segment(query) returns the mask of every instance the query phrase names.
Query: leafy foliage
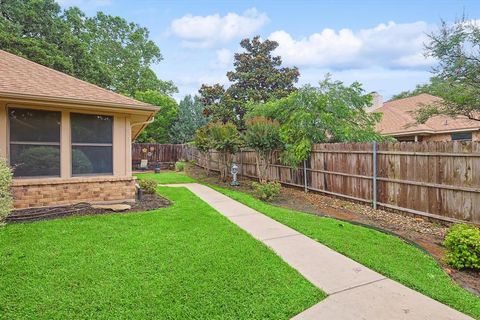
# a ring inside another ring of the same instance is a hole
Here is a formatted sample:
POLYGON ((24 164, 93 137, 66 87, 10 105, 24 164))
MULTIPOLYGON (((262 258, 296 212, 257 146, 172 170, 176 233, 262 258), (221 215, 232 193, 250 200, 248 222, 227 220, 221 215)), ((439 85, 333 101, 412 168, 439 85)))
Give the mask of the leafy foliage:
POLYGON ((255 150, 256 152, 256 161, 260 184, 267 182, 267 175, 269 166, 274 160, 275 152, 283 150, 283 143, 280 137, 280 125, 278 121, 265 118, 265 117, 260 116, 251 118, 246 121, 246 130, 244 136, 245 145, 255 150))
POLYGON ((253 181, 252 186, 254 188, 254 192, 255 196, 261 200, 268 201, 272 201, 276 199, 279 195, 281 190, 281 184, 277 182, 272 182, 258 183, 254 182, 253 181))
POLYGON ((209 127, 208 133, 214 150, 218 151, 219 155, 219 162, 220 176, 222 181, 226 181, 228 176, 229 169, 229 165, 231 162, 232 155, 236 153, 239 149, 242 143, 241 138, 236 126, 230 122, 225 123, 219 122, 213 122, 208 125, 209 127))
POLYGON ((371 96, 364 93, 360 84, 356 82, 349 86, 345 86, 342 82, 330 80, 328 76, 325 80, 320 83, 318 87, 305 86, 286 98, 265 103, 252 105, 249 116, 262 116, 280 121, 280 136, 285 145, 285 150, 282 154, 282 159, 284 163, 294 166, 303 160, 307 159, 310 153, 312 144, 326 142, 363 142, 386 139, 375 131, 375 125, 380 119, 381 115, 377 113, 366 113, 364 109, 371 104, 371 96))
POLYGON ((446 258, 446 262, 450 265, 458 269, 463 269, 467 268, 480 270, 480 229, 471 225, 463 224, 452 225, 445 238, 444 244, 447 249, 446 258))
POLYGON ((419 111, 417 115, 417 121, 421 123, 434 115, 443 114, 454 117, 459 116, 464 116, 470 119, 480 121, 480 26, 474 22, 463 19, 453 24, 443 22, 439 31, 430 35, 430 42, 427 46, 427 55, 437 59, 440 62, 434 70, 437 80, 434 80, 441 84, 439 92, 443 91, 440 96, 444 98, 444 102, 435 106, 427 106, 419 111))
POLYGON ((12 172, 10 168, 7 164, 5 159, 0 158, 0 224, 2 224, 6 216, 10 213, 12 206, 12 198, 10 192, 10 188, 12 180, 12 172))
POLYGON ((154 194, 156 191, 158 185, 158 181, 157 181, 153 179, 142 179, 138 182, 141 189, 142 189, 144 193, 149 194, 154 194))
POLYGON ((175 170, 178 171, 184 171, 186 164, 186 163, 182 161, 179 161, 175 163, 175 170))
POLYGON ((169 133, 178 113, 178 106, 175 100, 168 96, 164 95, 157 91, 152 90, 148 90, 143 92, 137 92, 134 97, 138 100, 160 107, 160 111, 155 116, 154 122, 148 125, 142 132, 137 139, 136 142, 159 143, 170 143, 170 135, 169 133))
POLYGON ((170 139, 171 143, 186 143, 192 141, 194 138, 195 133, 197 129, 207 124, 209 119, 203 116, 202 112, 204 107, 197 96, 193 97, 191 95, 187 95, 180 101, 178 109, 177 117, 170 130, 170 139))
POLYGON ((273 56, 272 53, 278 46, 277 42, 269 40, 261 41, 259 35, 251 39, 244 39, 240 42, 240 46, 246 51, 240 53, 236 53, 234 59, 234 71, 227 72, 227 77, 232 84, 226 89, 218 84, 210 85, 203 85, 199 92, 201 96, 202 102, 205 106, 205 115, 211 115, 214 120, 218 120, 224 123, 231 121, 241 128, 244 126, 243 118, 247 111, 247 102, 253 102, 260 103, 285 97, 296 90, 294 84, 298 81, 299 73, 297 67, 291 68, 281 67, 282 61, 280 56, 273 56))
POLYGON ((207 162, 206 169, 208 174, 209 168, 210 156, 211 156, 209 151, 213 149, 217 151, 219 155, 218 159, 221 179, 226 182, 228 176, 229 166, 232 155, 238 151, 242 143, 242 140, 236 126, 232 122, 223 123, 219 121, 215 121, 210 123, 203 127, 197 130, 194 143, 198 150, 207 156, 207 162))
POLYGON ((210 136, 210 125, 205 125, 197 130, 195 134, 193 143, 199 152, 206 157, 205 169, 207 176, 210 171, 210 164, 211 156, 210 151, 213 147, 213 142, 210 136))
POLYGON ((153 41, 149 39, 149 31, 135 23, 129 23, 125 19, 98 12, 94 17, 88 17, 77 6, 62 11, 60 6, 53 0, 10 0, 0 2, 0 47, 10 52, 49 67, 66 73, 99 86, 132 96, 136 91, 155 90, 167 94, 178 91, 172 83, 159 80, 150 66, 162 60, 160 50, 153 41))

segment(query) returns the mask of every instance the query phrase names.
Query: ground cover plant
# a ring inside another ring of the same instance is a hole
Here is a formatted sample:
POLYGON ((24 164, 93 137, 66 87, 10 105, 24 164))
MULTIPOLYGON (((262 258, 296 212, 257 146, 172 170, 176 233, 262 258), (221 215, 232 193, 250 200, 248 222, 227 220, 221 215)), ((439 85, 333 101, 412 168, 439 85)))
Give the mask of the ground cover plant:
POLYGON ((248 194, 234 190, 223 188, 218 186, 210 185, 210 186, 228 196, 294 229, 380 273, 453 308, 470 315, 480 320, 480 298, 458 286, 440 267, 434 259, 422 250, 407 243, 400 238, 371 229, 330 218, 322 217, 275 206, 261 201, 248 194))
MULTIPOLYGON (((143 213, 76 217, 24 224, 7 225, 0 232, 0 319, 121 319, 288 319, 321 300, 325 295, 297 273, 266 247, 230 222, 184 188, 159 187, 159 193, 174 202, 170 207, 143 213)), ((169 176, 165 173, 156 176, 169 176)))

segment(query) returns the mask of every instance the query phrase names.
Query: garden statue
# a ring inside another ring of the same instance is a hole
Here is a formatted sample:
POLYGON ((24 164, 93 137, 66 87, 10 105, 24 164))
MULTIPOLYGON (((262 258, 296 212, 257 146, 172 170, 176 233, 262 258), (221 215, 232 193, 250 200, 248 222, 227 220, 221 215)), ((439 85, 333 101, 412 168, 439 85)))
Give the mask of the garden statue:
POLYGON ((233 178, 232 179, 231 186, 238 186, 240 185, 237 179, 238 170, 238 166, 234 163, 233 162, 231 169, 231 173, 233 178))

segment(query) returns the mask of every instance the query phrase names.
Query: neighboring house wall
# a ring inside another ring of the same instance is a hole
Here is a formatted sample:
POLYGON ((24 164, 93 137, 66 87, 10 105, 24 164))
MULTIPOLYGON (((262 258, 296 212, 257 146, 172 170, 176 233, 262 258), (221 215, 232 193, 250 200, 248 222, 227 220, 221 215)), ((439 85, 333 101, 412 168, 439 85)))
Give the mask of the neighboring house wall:
POLYGON ((15 178, 13 182, 14 208, 38 207, 83 202, 116 202, 135 200, 135 183, 131 173, 131 139, 130 116, 122 113, 103 112, 98 110, 87 110, 71 108, 53 108, 24 104, 8 104, 0 99, 0 156, 9 160, 9 135, 7 107, 18 107, 30 109, 61 111, 60 144, 60 177, 41 177, 15 178), (71 112, 75 113, 108 115, 113 117, 112 134, 113 173, 105 175, 96 174, 81 176, 73 176, 71 171, 72 165, 71 154, 72 156, 70 117, 71 112))
POLYGON ((423 136, 421 140, 421 141, 430 142, 436 142, 447 141, 451 141, 451 134, 432 134, 434 135, 427 136, 423 136))
MULTIPOLYGON (((434 134, 426 136, 423 136, 419 137, 419 141, 432 142, 443 142, 452 141, 452 134, 450 133, 443 133, 441 134, 434 134)), ((475 131, 473 132, 472 133, 472 141, 480 141, 480 131, 475 131)))

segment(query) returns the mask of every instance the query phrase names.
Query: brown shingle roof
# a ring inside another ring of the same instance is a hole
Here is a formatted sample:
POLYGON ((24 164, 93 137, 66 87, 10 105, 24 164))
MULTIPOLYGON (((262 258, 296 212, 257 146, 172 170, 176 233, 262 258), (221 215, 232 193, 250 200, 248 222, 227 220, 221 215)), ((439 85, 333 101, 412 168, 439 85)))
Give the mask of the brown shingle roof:
POLYGON ((2 50, 0 50, 0 93, 12 94, 16 94, 24 96, 60 98, 77 102, 99 102, 107 104, 129 107, 151 107, 151 105, 144 103, 110 91, 60 72, 46 67, 15 55, 2 50))
POLYGON ((392 135, 410 134, 450 132, 449 131, 480 129, 480 122, 469 119, 463 116, 453 118, 441 115, 430 118, 425 124, 415 124, 414 116, 412 112, 421 107, 427 105, 435 105, 443 100, 438 97, 424 93, 416 96, 389 101, 383 104, 383 107, 377 109, 372 112, 380 112, 383 114, 381 122, 377 126, 377 130, 383 134, 392 135))

